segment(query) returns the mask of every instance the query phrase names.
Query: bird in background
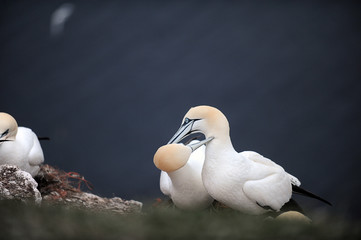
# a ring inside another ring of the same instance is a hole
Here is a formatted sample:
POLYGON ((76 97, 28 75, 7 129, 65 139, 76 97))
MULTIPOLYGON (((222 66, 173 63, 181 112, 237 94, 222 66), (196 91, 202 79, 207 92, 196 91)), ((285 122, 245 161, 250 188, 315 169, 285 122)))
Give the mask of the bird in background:
POLYGON ((227 206, 245 213, 250 214, 257 215, 272 211, 277 212, 281 210, 287 203, 291 202, 292 193, 296 193, 317 199, 331 205, 329 202, 299 187, 302 183, 295 177, 289 174, 279 165, 267 158, 255 152, 249 151, 238 153, 233 147, 230 136, 230 130, 228 121, 224 114, 219 110, 213 107, 207 106, 198 106, 190 109, 185 115, 180 128, 171 139, 168 144, 173 144, 179 142, 186 137, 192 134, 201 132, 205 135, 205 139, 202 143, 206 144, 205 156, 205 160, 202 172, 202 178, 204 186, 211 197, 227 206))
POLYGON ((6 164, 18 166, 22 170, 30 173, 34 177, 38 173, 40 169, 40 164, 44 163, 44 157, 42 149, 38 138, 34 132, 30 129, 25 127, 19 127, 15 119, 10 115, 4 112, 0 112, 0 165, 6 164))
POLYGON ((160 147, 155 154, 153 160, 156 167, 161 170, 160 183, 160 188, 162 193, 170 197, 176 207, 185 210, 200 210, 208 207, 213 203, 213 198, 208 193, 203 184, 201 174, 202 169, 205 157, 205 149, 204 142, 196 140, 194 140, 187 145, 179 144, 171 144, 160 147))

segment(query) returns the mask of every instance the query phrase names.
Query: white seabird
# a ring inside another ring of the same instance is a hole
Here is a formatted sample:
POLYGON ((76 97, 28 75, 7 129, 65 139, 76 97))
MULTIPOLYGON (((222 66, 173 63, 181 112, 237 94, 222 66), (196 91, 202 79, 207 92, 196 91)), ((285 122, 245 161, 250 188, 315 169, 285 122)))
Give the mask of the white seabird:
POLYGON ((175 144, 164 145, 158 149, 154 156, 154 163, 157 168, 161 170, 160 184, 160 188, 163 193, 171 198, 176 207, 186 210, 200 210, 206 208, 212 204, 213 200, 204 187, 202 182, 201 173, 205 156, 205 147, 202 142, 196 141, 192 141, 189 145, 175 144), (193 149, 198 147, 199 145, 200 147, 192 153, 193 149))
POLYGON ((222 112, 213 107, 207 106, 199 106, 190 109, 186 114, 180 128, 168 143, 176 143, 193 133, 200 132, 204 134, 206 138, 206 157, 202 172, 202 177, 204 185, 209 194, 216 200, 232 208, 248 214, 262 214, 270 210, 279 211, 285 203, 290 201, 293 191, 305 195, 316 198, 329 204, 327 201, 299 187, 301 184, 298 179, 286 172, 283 168, 272 161, 255 152, 248 151, 239 153, 234 150, 229 133, 229 124, 227 119, 222 112))
POLYGON ((40 168, 40 164, 44 162, 44 157, 43 152, 38 139, 35 133, 31 129, 24 127, 19 127, 15 119, 10 115, 6 113, 0 112, 0 165, 6 164, 19 166, 18 167, 22 170, 30 173, 33 177, 39 172, 40 168))

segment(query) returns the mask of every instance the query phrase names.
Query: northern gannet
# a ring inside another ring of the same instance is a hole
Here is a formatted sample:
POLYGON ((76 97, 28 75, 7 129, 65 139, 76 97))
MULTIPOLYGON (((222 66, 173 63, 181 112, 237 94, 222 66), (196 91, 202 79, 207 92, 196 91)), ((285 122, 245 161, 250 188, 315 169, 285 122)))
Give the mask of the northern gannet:
POLYGON ((213 201, 203 185, 201 174, 205 156, 205 147, 202 141, 192 141, 189 145, 175 144, 164 145, 158 149, 154 156, 154 163, 157 168, 161 170, 160 184, 160 188, 163 193, 171 198, 176 207, 186 210, 199 210, 207 208, 213 201), (193 149, 198 148, 197 151, 193 149))
POLYGON ((229 133, 230 132, 228 120, 221 111, 213 107, 207 106, 197 106, 189 110, 184 117, 181 127, 171 139, 169 144, 178 142, 193 133, 200 132, 204 134, 206 138, 204 141, 206 145, 205 161, 202 172, 202 177, 204 185, 209 194, 216 200, 232 208, 245 213, 257 215, 265 213, 271 210, 275 211, 279 211, 285 203, 289 202, 293 191, 305 195, 316 198, 329 204, 327 201, 306 191, 299 187, 301 183, 297 178, 287 173, 283 168, 272 161, 255 152, 249 151, 239 153, 234 150, 229 133))
POLYGON ((282 221, 290 221, 304 223, 308 224, 312 222, 311 219, 304 215, 299 212, 295 211, 287 211, 289 212, 285 212, 276 217, 275 220, 282 221))
POLYGON ((18 127, 16 120, 10 115, 6 113, 0 112, 0 165, 6 164, 19 166, 18 167, 22 170, 30 173, 33 177, 38 173, 40 169, 40 165, 44 160, 43 152, 38 139, 35 133, 31 129, 24 127, 18 127))

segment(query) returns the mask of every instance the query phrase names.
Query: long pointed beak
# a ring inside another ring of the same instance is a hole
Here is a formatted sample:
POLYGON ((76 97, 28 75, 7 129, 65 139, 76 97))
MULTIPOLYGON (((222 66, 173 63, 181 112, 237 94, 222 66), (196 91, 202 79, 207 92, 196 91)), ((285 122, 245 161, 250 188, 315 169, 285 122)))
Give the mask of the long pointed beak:
POLYGON ((194 121, 195 120, 193 120, 186 124, 181 126, 175 134, 170 140, 167 144, 177 143, 184 139, 185 137, 189 136, 192 132, 192 128, 194 121))
POLYGON ((9 140, 3 139, 5 140, 0 140, 0 144, 2 142, 12 141, 13 140, 9 140))
POLYGON ((209 142, 215 138, 213 137, 209 137, 211 138, 208 138, 193 144, 189 144, 186 146, 188 146, 192 149, 192 153, 194 151, 203 145, 207 144, 209 142))

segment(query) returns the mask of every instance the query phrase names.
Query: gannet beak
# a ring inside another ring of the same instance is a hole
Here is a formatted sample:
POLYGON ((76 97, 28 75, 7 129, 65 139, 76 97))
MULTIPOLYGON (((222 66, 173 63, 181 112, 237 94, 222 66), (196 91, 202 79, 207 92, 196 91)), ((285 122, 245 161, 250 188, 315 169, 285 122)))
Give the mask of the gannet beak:
POLYGON ((209 142, 215 138, 213 137, 209 137, 211 138, 208 138, 193 144, 189 144, 186 146, 188 146, 192 149, 192 153, 194 151, 203 145, 207 144, 209 142))
POLYGON ((0 140, 0 143, 8 141, 13 141, 11 140, 3 139, 5 140, 0 140))
POLYGON ((184 139, 186 137, 193 133, 198 132, 196 131, 192 131, 192 128, 195 120, 190 120, 188 121, 183 123, 176 133, 175 134, 170 140, 167 144, 177 143, 184 139))

